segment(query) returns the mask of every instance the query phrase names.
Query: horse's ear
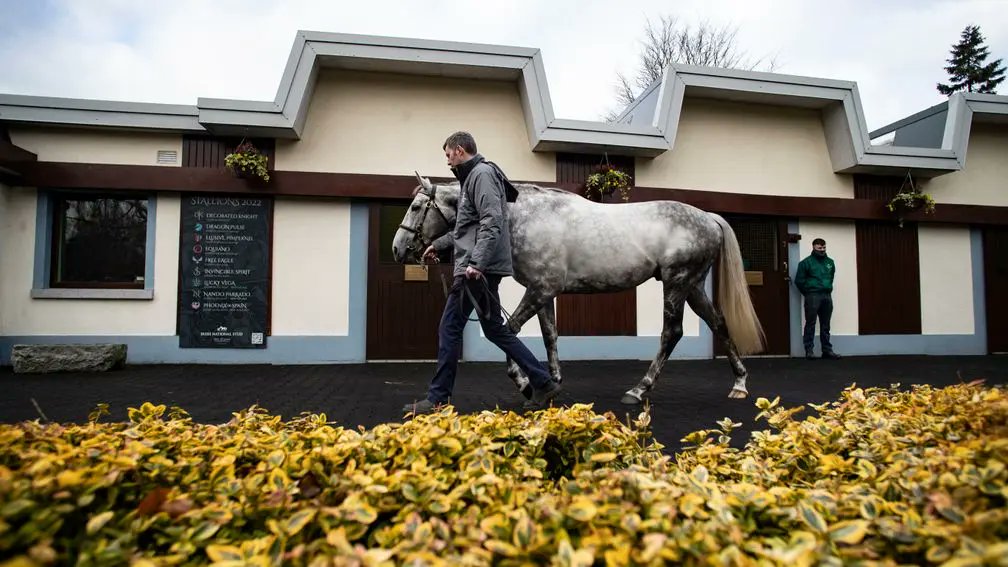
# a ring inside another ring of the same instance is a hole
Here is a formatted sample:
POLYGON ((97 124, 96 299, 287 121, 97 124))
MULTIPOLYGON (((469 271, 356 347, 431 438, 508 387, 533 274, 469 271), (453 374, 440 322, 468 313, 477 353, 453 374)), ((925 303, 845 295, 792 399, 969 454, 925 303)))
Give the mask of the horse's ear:
POLYGON ((425 191, 430 191, 432 187, 431 183, 429 179, 423 178, 415 169, 415 174, 418 181, 425 191))

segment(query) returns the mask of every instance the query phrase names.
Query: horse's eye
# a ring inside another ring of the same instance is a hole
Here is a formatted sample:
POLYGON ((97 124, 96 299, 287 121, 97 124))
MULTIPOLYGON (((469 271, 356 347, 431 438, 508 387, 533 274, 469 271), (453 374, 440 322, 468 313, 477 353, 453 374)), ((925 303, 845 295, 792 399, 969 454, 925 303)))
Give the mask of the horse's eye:
POLYGON ((419 210, 420 206, 417 204, 413 204, 410 208, 411 211, 415 211, 419 210))

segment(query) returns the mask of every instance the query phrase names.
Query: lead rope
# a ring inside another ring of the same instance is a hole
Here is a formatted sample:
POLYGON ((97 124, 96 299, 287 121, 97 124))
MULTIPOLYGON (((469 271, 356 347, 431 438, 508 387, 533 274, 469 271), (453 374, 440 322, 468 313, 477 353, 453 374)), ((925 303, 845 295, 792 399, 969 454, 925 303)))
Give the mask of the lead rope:
MULTIPOLYGON (((471 322, 477 322, 481 319, 484 319, 484 313, 469 287, 464 283, 462 287, 466 295, 472 303, 477 314, 477 319, 466 318, 471 322)), ((491 294, 485 278, 481 277, 480 280, 488 297, 493 301, 503 314, 509 326, 512 321, 512 316, 491 294)), ((446 301, 449 295, 449 288, 447 280, 443 272, 439 272, 442 288, 446 301)), ((436 264, 440 262, 439 258, 434 260, 436 264)), ((427 269, 427 265, 423 263, 425 270, 427 269)))

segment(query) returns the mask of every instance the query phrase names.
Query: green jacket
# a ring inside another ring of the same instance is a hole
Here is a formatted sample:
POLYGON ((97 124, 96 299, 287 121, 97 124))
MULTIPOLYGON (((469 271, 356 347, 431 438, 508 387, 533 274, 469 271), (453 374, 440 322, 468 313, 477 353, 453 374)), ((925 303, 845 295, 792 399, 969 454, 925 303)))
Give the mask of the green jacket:
POLYGON ((834 261, 827 256, 819 258, 813 254, 807 257, 799 263, 794 281, 795 285, 803 295, 810 293, 827 293, 832 291, 834 278, 836 269, 834 261))

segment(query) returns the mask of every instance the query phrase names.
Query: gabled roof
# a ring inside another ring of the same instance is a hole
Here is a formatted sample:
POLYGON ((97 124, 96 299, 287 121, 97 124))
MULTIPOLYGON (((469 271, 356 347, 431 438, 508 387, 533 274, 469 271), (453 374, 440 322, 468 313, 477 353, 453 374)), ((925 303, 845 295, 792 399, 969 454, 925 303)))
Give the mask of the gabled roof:
POLYGON ((0 95, 0 122, 105 127, 300 139, 318 73, 323 67, 425 75, 514 81, 519 87, 531 151, 605 152, 654 157, 673 149, 684 99, 691 96, 821 110, 832 165, 835 172, 888 172, 915 170, 918 175, 934 175, 962 169, 972 111, 1002 113, 1008 97, 978 98, 953 96, 948 121, 949 143, 937 148, 871 144, 855 82, 768 73, 674 65, 613 123, 555 118, 539 49, 440 41, 298 31, 273 102, 200 98, 195 106, 117 102, 8 95, 0 95))

